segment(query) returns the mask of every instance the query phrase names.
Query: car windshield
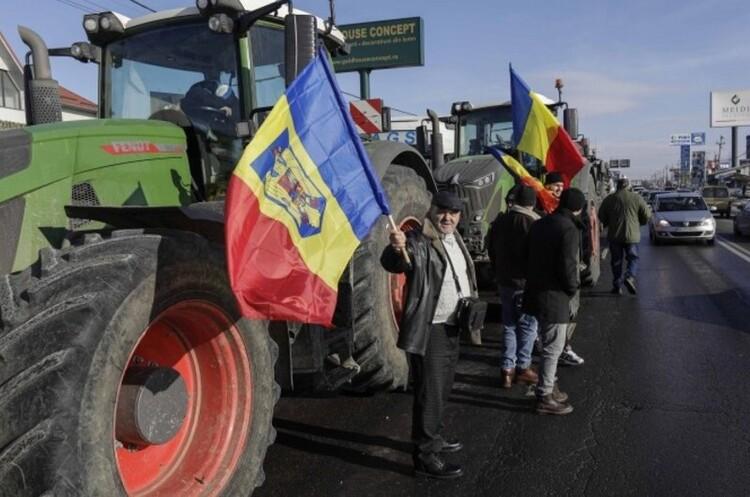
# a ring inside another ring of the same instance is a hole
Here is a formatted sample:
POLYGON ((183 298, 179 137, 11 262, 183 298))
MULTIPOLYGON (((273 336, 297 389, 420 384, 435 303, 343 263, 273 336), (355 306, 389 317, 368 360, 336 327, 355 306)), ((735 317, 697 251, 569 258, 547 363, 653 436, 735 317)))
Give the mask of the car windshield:
POLYGON ((689 197, 663 197, 658 199, 657 212, 688 211, 703 211, 708 210, 703 198, 691 196, 689 197))
MULTIPOLYGON (((202 20, 140 33, 109 44, 106 50, 106 70, 105 74, 108 116, 115 118, 147 118, 159 110, 180 108, 189 92, 202 84, 214 92, 221 88, 221 98, 233 97, 239 99, 235 42, 232 34, 218 34, 210 31, 206 22, 202 20)), ((239 117, 233 114, 232 119, 239 117)))
POLYGON ((729 197, 728 189, 724 188, 704 188, 703 193, 702 193, 704 197, 715 198, 725 198, 729 197))
POLYGON ((495 145, 508 149, 512 147, 512 139, 513 127, 511 110, 510 106, 499 106, 472 111, 459 117, 460 136, 459 156, 483 154, 485 147, 495 145))

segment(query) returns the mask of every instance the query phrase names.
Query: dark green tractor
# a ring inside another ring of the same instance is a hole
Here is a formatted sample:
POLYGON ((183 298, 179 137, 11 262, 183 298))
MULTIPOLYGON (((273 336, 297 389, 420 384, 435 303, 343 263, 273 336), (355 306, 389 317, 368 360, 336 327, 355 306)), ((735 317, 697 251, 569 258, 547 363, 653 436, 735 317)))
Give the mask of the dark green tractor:
MULTIPOLYGON (((275 435, 270 421, 280 389, 311 378, 314 387, 403 388, 409 375, 405 357, 395 346, 404 282, 379 269, 378 258, 388 238, 384 219, 357 250, 340 285, 335 330, 288 323, 250 321, 239 316, 226 276, 223 241, 223 195, 235 163, 277 98, 323 42, 333 57, 344 47, 343 37, 332 24, 302 13, 288 14, 287 2, 269 3, 244 0, 198 0, 195 7, 159 12, 133 20, 110 12, 85 16, 83 25, 89 40, 64 49, 47 49, 42 40, 29 29, 18 28, 32 52, 26 83, 27 128, 0 132, 0 360, 0 496, 246 496, 263 481, 262 460, 275 435), (50 73, 48 55, 63 55, 99 64, 99 120, 61 123, 57 85, 50 73)), ((404 230, 419 226, 436 186, 422 157, 406 145, 383 142, 366 145, 389 196, 394 217, 404 230)))
MULTIPOLYGON (((485 151, 486 147, 496 146, 519 158, 534 176, 541 177, 544 171, 541 163, 534 158, 517 152, 514 148, 512 114, 510 102, 473 107, 468 101, 454 103, 451 108, 451 116, 447 120, 455 126, 454 154, 448 162, 442 163, 442 151, 431 151, 435 179, 439 188, 454 190, 464 201, 465 207, 459 229, 474 259, 479 280, 489 287, 494 279, 489 262, 486 244, 489 227, 498 214, 505 210, 505 196, 516 181, 501 164, 485 151)), ((599 242, 599 227, 596 213, 602 194, 598 185, 603 184, 601 172, 602 163, 589 149, 585 139, 581 139, 578 143, 587 162, 570 184, 582 190, 589 200, 589 207, 583 216, 588 228, 582 235, 582 260, 586 267, 581 273, 583 284, 592 285, 598 280, 600 265, 599 242)), ((574 109, 566 109, 569 124, 577 122, 574 109)), ((549 101, 550 107, 553 111, 562 104, 549 101)), ((569 129, 571 136, 578 137, 577 130, 569 129)), ((433 115, 433 122, 438 120, 433 111, 427 111, 433 115)), ((432 143, 440 143, 433 137, 432 143)))

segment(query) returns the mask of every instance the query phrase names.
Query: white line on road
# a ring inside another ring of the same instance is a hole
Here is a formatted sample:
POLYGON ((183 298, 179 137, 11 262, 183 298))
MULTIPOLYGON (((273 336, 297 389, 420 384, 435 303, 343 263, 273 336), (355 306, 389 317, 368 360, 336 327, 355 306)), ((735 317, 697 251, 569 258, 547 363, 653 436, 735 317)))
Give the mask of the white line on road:
POLYGON ((750 263, 750 251, 734 243, 730 242, 722 237, 717 237, 718 244, 731 252, 747 262, 750 263))

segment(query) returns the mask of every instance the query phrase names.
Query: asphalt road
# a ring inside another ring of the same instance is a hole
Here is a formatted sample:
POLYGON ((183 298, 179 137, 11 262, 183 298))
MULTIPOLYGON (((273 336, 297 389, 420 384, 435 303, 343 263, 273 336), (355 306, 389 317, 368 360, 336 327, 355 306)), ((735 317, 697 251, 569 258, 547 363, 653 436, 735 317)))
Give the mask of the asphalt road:
POLYGON ((318 496, 523 496, 744 497, 750 495, 750 382, 750 239, 738 240, 731 233, 731 221, 719 220, 720 235, 714 247, 698 245, 650 246, 646 236, 641 244, 641 266, 638 297, 609 295, 610 277, 606 269, 597 287, 586 291, 573 348, 586 359, 584 366, 559 370, 561 388, 569 393, 575 412, 565 417, 538 416, 533 411, 533 398, 520 386, 509 392, 499 388, 499 325, 489 324, 482 347, 463 346, 455 386, 446 417, 448 433, 463 440, 466 449, 452 458, 464 466, 466 474, 461 480, 445 482, 412 478, 409 436, 411 396, 407 393, 388 393, 367 397, 340 395, 327 398, 295 397, 280 400, 275 419, 278 436, 265 461, 267 481, 253 497, 318 496))

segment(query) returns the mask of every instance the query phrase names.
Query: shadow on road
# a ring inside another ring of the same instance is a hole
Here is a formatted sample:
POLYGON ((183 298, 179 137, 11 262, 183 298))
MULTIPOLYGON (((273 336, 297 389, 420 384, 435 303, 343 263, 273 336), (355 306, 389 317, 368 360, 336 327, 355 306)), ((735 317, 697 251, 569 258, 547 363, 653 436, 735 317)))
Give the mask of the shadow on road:
POLYGON ((395 451, 411 454, 412 448, 412 443, 381 436, 377 436, 306 424, 284 419, 274 418, 274 425, 278 431, 276 444, 313 454, 337 458, 345 462, 380 470, 411 476, 413 472, 412 466, 404 464, 371 454, 361 448, 352 447, 352 444, 380 447, 395 451), (329 438, 333 441, 322 441, 314 438, 329 438))
POLYGON ((498 409, 515 412, 530 412, 535 406, 535 398, 519 398, 507 397, 454 389, 449 400, 452 403, 468 405, 478 407, 498 409))

